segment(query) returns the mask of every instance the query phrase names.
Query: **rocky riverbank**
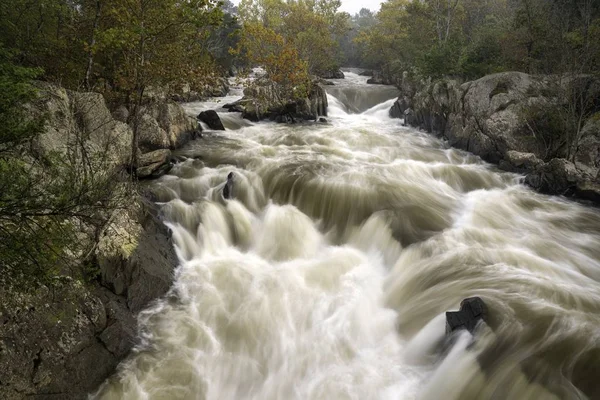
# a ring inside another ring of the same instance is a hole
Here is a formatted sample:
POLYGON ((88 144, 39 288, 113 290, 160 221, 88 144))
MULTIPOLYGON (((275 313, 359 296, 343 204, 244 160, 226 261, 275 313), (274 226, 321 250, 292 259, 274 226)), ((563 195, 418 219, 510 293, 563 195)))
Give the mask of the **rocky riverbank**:
POLYGON ((508 72, 487 76, 475 81, 463 83, 449 79, 435 81, 410 79, 406 73, 398 86, 402 93, 389 112, 392 117, 405 119, 407 124, 444 137, 450 145, 474 153, 506 170, 524 174, 529 185, 543 193, 572 196, 600 204, 600 182, 598 178, 600 163, 600 125, 598 116, 600 111, 600 82, 590 76, 578 76, 562 80, 558 85, 554 77, 534 76, 516 72, 508 72), (563 131, 556 127, 569 127, 570 115, 565 114, 565 109, 581 120, 573 131, 563 131), (583 105, 570 107, 573 98, 580 99, 583 105))
MULTIPOLYGON (((68 223, 77 224, 82 248, 88 249, 87 254, 71 254, 73 265, 61 268, 54 283, 24 291, 3 283, 0 287, 0 398, 10 400, 28 397, 60 399, 83 399, 110 375, 137 343, 137 313, 170 289, 177 260, 169 232, 159 216, 157 208, 141 194, 139 188, 124 176, 122 181, 115 181, 114 185, 123 186, 119 193, 127 192, 128 202, 115 209, 100 209, 98 220, 104 221, 100 227, 76 219, 68 223)), ((122 108, 111 114, 101 94, 73 92, 53 85, 39 84, 39 99, 29 107, 32 114, 47 116, 44 132, 31 143, 30 157, 67 157, 75 151, 85 153, 85 160, 92 165, 97 173, 115 174, 130 168, 132 129, 127 123, 127 110, 122 108)), ((143 110, 138 155, 143 164, 137 166, 138 175, 151 176, 170 163, 170 151, 193 139, 195 123, 178 104, 167 101, 148 102, 143 110)))

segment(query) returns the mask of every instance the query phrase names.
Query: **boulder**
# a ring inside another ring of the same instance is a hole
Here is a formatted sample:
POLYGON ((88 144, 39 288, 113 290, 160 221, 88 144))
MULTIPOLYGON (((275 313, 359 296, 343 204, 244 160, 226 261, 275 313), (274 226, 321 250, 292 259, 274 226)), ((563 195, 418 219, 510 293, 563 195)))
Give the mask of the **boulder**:
POLYGON ((147 153, 142 154, 138 159, 138 165, 136 172, 137 177, 141 179, 152 178, 157 178, 168 172, 172 166, 171 159, 171 151, 167 149, 160 149, 162 150, 157 150, 147 153))
POLYGON ((321 74, 320 77, 324 79, 344 79, 345 77, 344 73, 341 70, 337 69, 337 70, 326 71, 326 72, 321 74))
POLYGON ((197 116, 197 119, 203 122, 208 125, 210 129, 215 130, 220 130, 224 131, 225 129, 219 116, 217 112, 213 110, 209 110, 203 111, 197 116))
POLYGON ((31 109, 32 115, 43 115, 47 117, 43 133, 38 136, 32 144, 33 151, 41 158, 54 154, 66 154, 74 148, 83 145, 91 162, 104 168, 121 167, 130 164, 132 132, 127 125, 114 119, 107 107, 103 96, 97 93, 89 92, 84 93, 69 91, 57 86, 45 83, 38 83, 39 97, 31 109))
POLYGON ((193 117, 188 116, 182 107, 178 104, 172 101, 154 101, 143 106, 140 112, 141 117, 138 144, 142 152, 146 152, 161 149, 176 149, 184 145, 192 139, 196 130, 196 122, 193 117))
POLYGON ((474 334, 477 327, 481 322, 487 323, 488 319, 488 313, 487 306, 481 298, 477 297, 471 297, 463 300, 460 305, 460 310, 456 312, 446 312, 446 335, 449 335, 459 330, 466 330, 472 334, 474 334))
POLYGON ((317 82, 313 82, 310 88, 308 96, 295 100, 291 100, 289 96, 289 91, 277 84, 267 80, 263 79, 256 82, 255 86, 248 88, 244 91, 244 97, 240 100, 227 106, 230 110, 241 110, 243 118, 256 122, 261 120, 268 119, 279 122, 294 122, 298 120, 315 120, 320 116, 327 116, 327 95, 324 89, 317 82))
POLYGON ((393 78, 385 74, 380 71, 373 71, 370 78, 367 80, 367 84, 375 84, 392 85, 396 84, 396 83, 393 78))
POLYGON ((372 77, 374 74, 372 70, 364 70, 362 71, 357 75, 362 76, 367 76, 372 77))
POLYGON ((173 278, 173 272, 178 263, 168 229, 158 217, 158 210, 155 206, 144 201, 138 208, 134 214, 130 212, 122 212, 115 216, 114 221, 101 237, 96 255, 101 274, 101 283, 114 293, 125 297, 127 306, 130 311, 135 313, 141 310, 151 301, 165 294, 172 284, 173 278))
POLYGON ((158 212, 155 207, 140 200, 137 210, 119 210, 102 236, 95 252, 100 273, 100 285, 96 282, 84 284, 67 276, 58 277, 51 288, 43 286, 29 292, 15 291, 8 285, 0 284, 0 398, 9 400, 30 397, 42 398, 83 399, 114 372, 119 362, 124 359, 137 342, 137 329, 136 314, 152 301, 165 294, 172 284, 174 270, 178 262, 167 228, 157 217, 158 212))

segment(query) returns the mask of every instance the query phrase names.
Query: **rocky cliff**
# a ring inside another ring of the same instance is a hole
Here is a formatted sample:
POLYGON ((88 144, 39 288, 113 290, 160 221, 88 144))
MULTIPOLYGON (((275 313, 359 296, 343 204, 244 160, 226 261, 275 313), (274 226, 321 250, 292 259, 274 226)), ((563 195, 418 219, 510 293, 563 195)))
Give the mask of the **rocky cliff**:
POLYGON ((448 140, 450 145, 474 153, 506 170, 524 174, 529 185, 543 192, 554 194, 574 196, 600 203, 600 183, 598 179, 600 164, 600 127, 598 123, 600 108, 600 83, 592 77, 581 76, 564 79, 558 86, 554 77, 534 76, 517 72, 508 72, 487 76, 475 81, 463 83, 453 80, 412 80, 405 74, 399 86, 402 93, 390 111, 391 117, 404 118, 407 124, 439 135, 448 140), (580 128, 569 134, 566 114, 558 116, 562 109, 582 116, 580 128), (585 108, 578 109, 569 103, 574 97, 585 100, 585 108))
MULTIPOLYGON (((89 251, 86 264, 74 265, 90 279, 83 280, 80 273, 72 273, 64 267, 53 283, 24 292, 4 283, 0 284, 0 398, 9 400, 30 397, 53 399, 83 399, 110 375, 135 344, 137 335, 136 314, 151 302, 166 293, 171 285, 177 261, 168 229, 161 221, 155 206, 141 195, 130 194, 128 203, 117 209, 100 211, 105 224, 94 228, 82 221, 69 221, 80 226, 79 239, 89 251)), ((124 168, 130 162, 132 129, 111 115, 102 96, 96 93, 71 92, 55 86, 40 84, 40 99, 30 106, 32 113, 46 115, 45 131, 31 144, 33 157, 67 156, 78 145, 97 172, 111 174, 115 170, 124 168)), ((148 158, 149 150, 166 153, 188 140, 192 123, 175 103, 147 105, 144 116, 153 129, 143 130, 140 151, 148 158)), ((138 191, 127 183, 115 181, 114 185, 122 185, 125 191, 138 191)), ((81 254, 71 254, 75 261, 85 259, 81 254)))

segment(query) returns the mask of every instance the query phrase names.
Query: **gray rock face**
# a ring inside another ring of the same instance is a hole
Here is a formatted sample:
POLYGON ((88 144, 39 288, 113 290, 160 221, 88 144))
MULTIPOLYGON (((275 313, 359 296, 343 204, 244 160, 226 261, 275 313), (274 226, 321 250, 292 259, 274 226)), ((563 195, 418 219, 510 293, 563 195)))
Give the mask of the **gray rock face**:
POLYGON ((227 95, 230 88, 228 80, 223 77, 215 77, 200 87, 193 87, 189 84, 185 84, 171 89, 169 91, 170 93, 169 98, 174 101, 179 102, 187 102, 200 101, 209 97, 223 97, 227 95))
MULTIPOLYGON (((163 295, 171 285, 177 261, 168 230, 157 217, 157 211, 151 204, 133 197, 131 203, 107 216, 107 225, 97 230, 81 221, 72 221, 82 228, 78 234, 82 242, 88 243, 90 265, 81 265, 90 277, 98 276, 97 281, 83 283, 67 275, 58 276, 54 285, 25 292, 12 288, 0 275, 0 399, 21 399, 26 397, 68 399, 83 399, 110 375, 135 344, 137 332, 136 314, 151 301, 163 295)), ((44 114, 48 117, 44 131, 32 144, 33 156, 42 158, 50 155, 65 155, 82 145, 97 172, 107 174, 130 163, 132 131, 128 125, 113 118, 101 95, 94 93, 78 93, 41 83, 40 98, 27 108, 34 115, 44 114)), ((175 137, 185 124, 178 109, 165 105, 151 120, 175 137)), ((155 173, 155 165, 165 165, 170 160, 170 149, 162 149, 140 155, 139 160, 155 173)), ((74 261, 81 261, 83 255, 72 254, 74 261)), ((169 148, 173 143, 164 141, 169 148)))
MULTIPOLYGON (((367 76, 371 76, 372 77, 367 80, 367 84, 375 84, 392 85, 396 84, 396 83, 393 78, 385 74, 380 71, 371 71, 371 73, 366 75, 367 76)), ((366 76, 362 74, 361 74, 361 75, 366 76)))
MULTIPOLYGON (((518 72, 507 72, 486 76, 478 80, 462 84, 453 80, 442 80, 438 81, 424 80, 417 82, 411 81, 405 74, 399 86, 402 94, 390 110, 390 117, 404 118, 406 123, 444 137, 451 145, 471 152, 490 162, 497 163, 503 169, 528 175, 527 182, 533 187, 545 193, 572 195, 588 198, 596 198, 595 190, 600 164, 600 126, 594 117, 585 123, 574 162, 548 156, 557 152, 557 148, 550 147, 547 140, 533 130, 527 116, 534 109, 546 109, 560 101, 553 93, 547 79, 518 72)), ((572 79, 569 84, 580 80, 572 79)))
POLYGON ((85 285, 68 277, 62 277, 51 289, 43 287, 32 293, 15 292, 5 286, 0 286, 0 381, 0 398, 9 400, 29 397, 71 399, 83 399, 113 373, 117 365, 129 352, 136 342, 137 326, 135 315, 151 301, 163 295, 171 287, 173 273, 177 260, 165 226, 157 219, 155 210, 145 206, 140 208, 138 216, 124 212, 116 217, 115 222, 103 236, 97 252, 101 273, 101 286, 97 284, 85 285))
POLYGON ((171 101, 156 101, 144 106, 140 113, 141 117, 140 124, 139 141, 138 146, 142 152, 147 152, 160 149, 175 149, 189 142, 193 137, 196 126, 194 119, 188 116, 180 105, 171 101))
POLYGON ((157 150, 147 153, 141 155, 138 160, 138 167, 136 171, 137 177, 141 179, 148 178, 156 178, 168 172, 171 166, 171 151, 167 149, 160 149, 162 150, 157 150))
POLYGON ((269 81, 262 81, 256 86, 245 90, 243 98, 235 103, 226 105, 230 111, 241 111, 242 117, 256 122, 261 120, 268 119, 279 122, 294 122, 297 120, 315 120, 320 116, 327 116, 327 95, 325 91, 318 83, 314 82, 307 97, 294 101, 289 101, 289 95, 280 86, 269 81))
POLYGON ((40 97, 32 109, 32 113, 47 116, 44 132, 33 142, 33 147, 38 156, 43 157, 51 153, 65 154, 79 145, 83 145, 89 157, 102 164, 107 168, 124 166, 129 164, 132 133, 127 125, 119 121, 114 120, 106 105, 104 98, 98 93, 83 93, 68 91, 63 88, 44 83, 38 83, 40 97))

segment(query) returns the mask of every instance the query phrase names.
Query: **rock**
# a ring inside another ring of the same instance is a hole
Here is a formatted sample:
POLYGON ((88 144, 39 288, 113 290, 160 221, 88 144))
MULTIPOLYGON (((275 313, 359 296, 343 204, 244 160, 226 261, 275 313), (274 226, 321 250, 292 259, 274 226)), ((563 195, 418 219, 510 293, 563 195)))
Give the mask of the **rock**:
POLYGON ((72 148, 83 144, 91 163, 103 165, 107 168, 122 168, 130 163, 132 132, 127 125, 114 119, 107 107, 104 98, 100 94, 91 92, 85 93, 74 92, 49 84, 39 82, 37 86, 39 90, 39 98, 34 104, 31 110, 32 114, 46 116, 46 121, 43 133, 36 137, 32 144, 33 150, 41 159, 56 154, 66 154, 72 148))
MULTIPOLYGON (((546 163, 540 165, 526 177, 526 183, 543 193, 571 196, 577 194, 577 189, 578 183, 589 182, 594 182, 593 170, 589 169, 578 169, 576 165, 568 160, 555 158, 546 163)), ((586 189, 582 189, 584 193, 586 189)))
POLYGON ((518 172, 520 173, 530 171, 534 169, 544 163, 535 154, 531 153, 526 153, 510 150, 505 154, 505 158, 500 162, 500 167, 505 170, 513 172, 518 172))
MULTIPOLYGON (((600 172, 600 118, 593 115, 585 122, 574 158, 575 164, 561 157, 567 154, 561 140, 544 138, 546 119, 544 112, 549 112, 561 102, 560 92, 548 77, 530 75, 518 72, 506 72, 486 76, 478 80, 461 84, 457 81, 446 79, 435 81, 428 79, 414 80, 405 72, 400 83, 401 94, 390 110, 390 116, 397 118, 404 116, 405 123, 444 137, 451 146, 469 151, 509 171, 526 174, 526 182, 537 190, 551 194, 572 195, 584 198, 596 198, 595 189, 600 172), (541 134, 532 130, 532 124, 543 130, 541 134), (532 110, 540 110, 539 115, 532 114, 532 110)), ((600 82, 596 91, 593 78, 588 76, 577 76, 562 83, 573 89, 580 88, 593 106, 597 97, 600 110, 600 82)))
POLYGON ((370 76, 372 77, 371 78, 367 80, 367 84, 377 84, 390 85, 394 85, 395 83, 393 79, 379 71, 373 71, 373 72, 370 76))
POLYGON ((50 289, 43 287, 30 293, 13 293, 5 286, 0 287, 1 306, 0 345, 0 398, 9 400, 30 397, 56 396, 62 399, 76 399, 83 398, 113 372, 119 360, 97 340, 97 335, 106 329, 107 319, 105 308, 102 301, 81 284, 74 280, 65 278, 50 289))
POLYGON ((298 99, 294 101, 289 99, 289 94, 283 87, 264 79, 257 82, 255 87, 247 88, 244 92, 244 97, 240 100, 232 104, 226 105, 230 110, 241 110, 243 118, 256 122, 264 119, 268 119, 279 122, 295 122, 298 120, 315 120, 320 116, 327 116, 327 94, 323 88, 317 83, 313 82, 307 97, 298 99))
POLYGON ((361 72, 357 75, 362 76, 367 76, 372 77, 373 75, 373 71, 371 70, 365 70, 361 72))
POLYGON ((180 105, 171 101, 158 101, 144 105, 140 111, 141 117, 139 137, 139 146, 142 152, 146 152, 161 149, 175 149, 181 147, 192 139, 196 128, 196 122, 194 118, 188 116, 180 105))
POLYGON ((334 70, 328 71, 320 75, 321 78, 326 79, 344 79, 345 77, 344 73, 341 70, 337 69, 339 70, 334 70))
POLYGON ((239 102, 232 103, 228 103, 224 105, 222 107, 230 112, 243 112, 244 110, 244 106, 238 101, 239 102))
POLYGON ((150 302, 166 293, 173 281, 173 272, 178 263, 168 229, 158 218, 158 210, 154 205, 144 202, 138 209, 135 214, 124 212, 118 214, 111 225, 101 238, 96 255, 101 273, 101 283, 115 294, 125 296, 128 309, 134 312, 138 312, 150 302))
POLYGON ((318 84, 326 86, 335 86, 335 83, 328 80, 323 79, 321 78, 317 78, 316 81, 318 84))
POLYGON ((323 117, 319 117, 317 121, 317 122, 322 123, 328 123, 327 119, 323 117))
POLYGON ((461 301, 459 312, 446 312, 446 335, 449 335, 456 331, 465 329, 472 334, 474 334, 477 327, 480 322, 488 323, 488 312, 487 307, 481 298, 477 297, 472 297, 461 301))
POLYGON ((234 176, 233 172, 232 172, 228 174, 226 183, 225 184, 223 188, 223 195, 224 199, 229 199, 233 198, 233 192, 234 182, 233 180, 234 176))
POLYGON ((138 167, 136 171, 137 177, 141 179, 150 178, 157 178, 168 172, 172 166, 171 159, 171 151, 167 149, 160 149, 162 150, 157 150, 147 153, 141 155, 138 160, 138 167))
POLYGON ((220 130, 224 131, 225 129, 223 125, 221 120, 216 111, 212 110, 208 110, 206 111, 202 111, 197 117, 197 119, 203 122, 208 125, 210 129, 216 130, 220 130))
POLYGON ((122 105, 120 105, 113 111, 112 116, 114 119, 123 123, 127 123, 129 118, 130 114, 126 106, 122 105))

